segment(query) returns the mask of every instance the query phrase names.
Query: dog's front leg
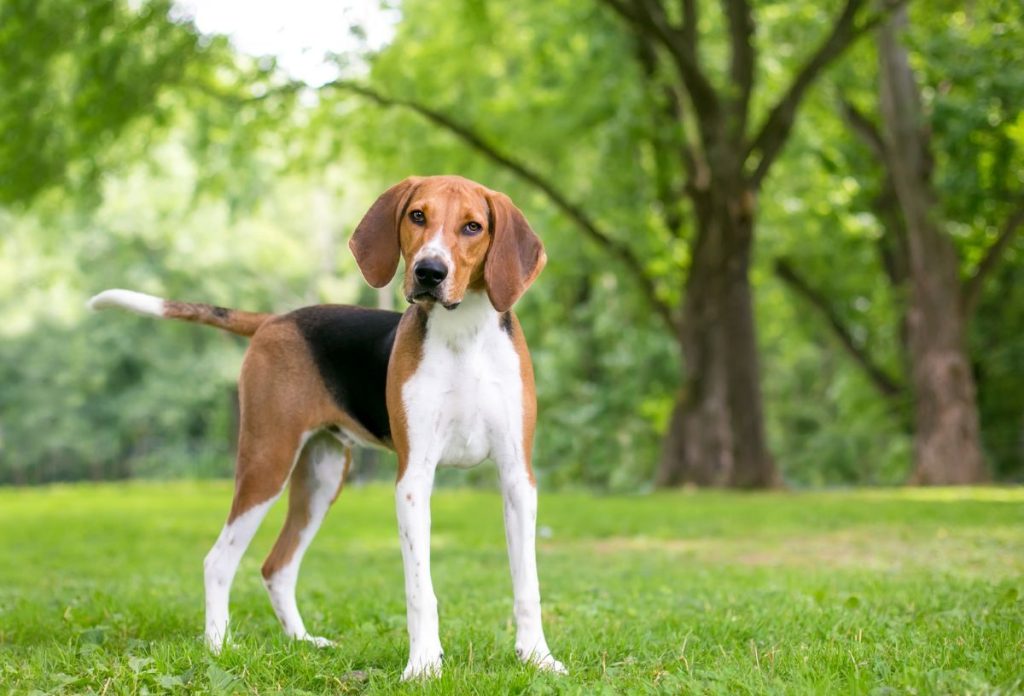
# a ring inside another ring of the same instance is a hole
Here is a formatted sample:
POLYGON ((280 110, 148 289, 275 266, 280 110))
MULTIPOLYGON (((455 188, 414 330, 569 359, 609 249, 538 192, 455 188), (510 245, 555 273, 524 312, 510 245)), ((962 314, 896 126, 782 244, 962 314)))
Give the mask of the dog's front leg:
POLYGON ((430 574, 430 500, 436 465, 410 461, 396 487, 396 506, 404 568, 408 629, 410 640, 410 656, 402 677, 405 680, 423 676, 439 676, 441 671, 442 649, 440 643, 437 603, 430 574))
POLYGON ((535 664, 540 668, 562 673, 566 672, 564 665, 554 658, 546 642, 542 626, 540 596, 535 544, 537 511, 537 491, 524 459, 513 450, 507 456, 497 458, 503 496, 506 534, 513 586, 514 612, 517 631, 515 649, 520 660, 535 664))

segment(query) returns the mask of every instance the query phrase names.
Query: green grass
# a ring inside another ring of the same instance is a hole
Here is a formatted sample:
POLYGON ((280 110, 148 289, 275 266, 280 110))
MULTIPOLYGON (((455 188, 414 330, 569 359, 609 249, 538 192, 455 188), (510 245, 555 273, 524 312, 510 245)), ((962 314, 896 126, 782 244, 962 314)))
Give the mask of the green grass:
POLYGON ((444 489, 434 495, 433 567, 446 657, 443 678, 418 684, 399 683, 407 649, 401 569, 390 490, 382 485, 345 490, 307 557, 298 590, 308 629, 339 641, 338 648, 321 650, 283 640, 257 572, 284 512, 276 508, 241 565, 232 598, 234 646, 215 659, 202 646, 202 559, 218 532, 230 499, 230 483, 218 482, 64 486, 0 493, 0 692, 103 693, 216 692, 639 693, 981 693, 1024 692, 1024 490, 996 489, 747 494, 687 493, 621 497, 542 493, 540 567, 548 641, 571 672, 567 677, 539 673, 514 661, 510 590, 497 493, 444 489))

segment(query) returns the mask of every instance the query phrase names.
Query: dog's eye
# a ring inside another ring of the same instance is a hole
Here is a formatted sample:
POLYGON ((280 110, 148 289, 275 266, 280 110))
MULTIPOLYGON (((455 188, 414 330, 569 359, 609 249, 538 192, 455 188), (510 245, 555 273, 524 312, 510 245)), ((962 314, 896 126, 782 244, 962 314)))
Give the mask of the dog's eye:
POLYGON ((409 216, 412 222, 418 225, 422 225, 425 224, 425 214, 420 210, 414 210, 409 213, 409 216))
POLYGON ((474 221, 470 221, 463 228, 462 232, 466 235, 472 236, 478 234, 482 230, 482 226, 478 223, 474 221))

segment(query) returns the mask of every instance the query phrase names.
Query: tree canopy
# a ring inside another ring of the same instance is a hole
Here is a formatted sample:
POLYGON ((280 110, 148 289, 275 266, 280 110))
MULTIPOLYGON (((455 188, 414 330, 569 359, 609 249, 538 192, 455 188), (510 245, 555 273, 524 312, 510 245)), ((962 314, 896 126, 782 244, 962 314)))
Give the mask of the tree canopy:
MULTIPOLYGON (((344 244, 362 213, 383 188, 410 174, 458 173, 510 194, 543 238, 551 261, 517 308, 536 364, 541 415, 534 467, 551 484, 640 490, 654 483, 764 483, 721 472, 715 462, 764 459, 782 482, 795 485, 904 482, 915 467, 918 394, 906 332, 914 305, 903 214, 874 139, 885 133, 880 93, 879 31, 900 3, 643 1, 403 3, 395 38, 380 51, 341 62, 340 78, 316 89, 296 82, 270 59, 240 55, 225 38, 204 36, 168 2, 5 0, 0 6, 0 221, 0 355, 0 482, 146 475, 218 475, 230 471, 235 423, 233 385, 244 343, 200 328, 84 313, 84 299, 104 287, 129 287, 164 296, 256 310, 283 310, 318 301, 378 302, 363 284, 344 244), (757 417, 764 427, 763 453, 743 455, 733 436, 707 438, 757 417), (665 471, 700 439, 702 454, 675 478, 665 471), (751 322, 723 329, 748 302, 751 322), (734 348, 749 331, 753 357, 734 348), (763 393, 763 410, 746 401, 763 393)), ((900 40, 917 87, 935 230, 952 245, 968 315, 963 346, 976 388, 981 451, 988 474, 1003 481, 1024 476, 1024 243, 1024 74, 1024 8, 1010 0, 979 3, 910 3, 900 40)))

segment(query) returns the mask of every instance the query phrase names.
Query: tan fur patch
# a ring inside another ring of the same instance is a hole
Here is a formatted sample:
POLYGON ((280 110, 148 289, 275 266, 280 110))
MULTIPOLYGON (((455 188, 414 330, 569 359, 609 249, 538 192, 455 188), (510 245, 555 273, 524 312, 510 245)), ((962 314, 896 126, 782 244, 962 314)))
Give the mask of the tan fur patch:
MULTIPOLYGON (((263 564, 261 571, 264 578, 270 578, 291 561, 298 547, 302 531, 309 525, 311 517, 310 505, 314 489, 313 480, 316 475, 309 457, 309 450, 304 450, 291 476, 289 486, 289 503, 287 516, 281 531, 270 553, 263 564)), ((345 462, 343 473, 337 488, 331 497, 330 505, 336 500, 344 486, 352 461, 351 450, 346 448, 344 452, 345 462)))
POLYGON ((537 486, 532 464, 533 446, 537 414, 535 383, 534 373, 530 353, 519 320, 513 312, 509 311, 509 321, 511 328, 511 339, 520 361, 520 371, 523 388, 522 400, 523 418, 523 450, 527 471, 531 484, 537 486))
POLYGON ((292 322, 285 318, 266 322, 255 335, 244 360, 239 383, 240 423, 235 495, 229 516, 229 523, 250 508, 277 495, 287 482, 304 434, 330 424, 336 424, 367 442, 378 442, 349 415, 339 409, 330 396, 313 362, 307 345, 292 322))
POLYGON ((299 544, 301 532, 308 526, 311 517, 309 503, 312 492, 311 479, 313 475, 307 450, 300 457, 291 476, 290 482, 288 511, 284 525, 271 551, 260 570, 264 578, 270 578, 279 570, 290 562, 299 544))
POLYGON ((398 457, 397 480, 401 480, 406 468, 409 450, 408 433, 408 423, 402 396, 402 388, 416 371, 422 358, 426 327, 426 310, 417 306, 409 309, 403 316, 399 326, 388 369, 386 398, 394 449, 398 457))
POLYGON ((274 315, 267 313, 257 313, 225 308, 201 303, 187 303, 178 301, 168 300, 164 304, 164 317, 171 318, 213 326, 243 336, 251 336, 274 315))

